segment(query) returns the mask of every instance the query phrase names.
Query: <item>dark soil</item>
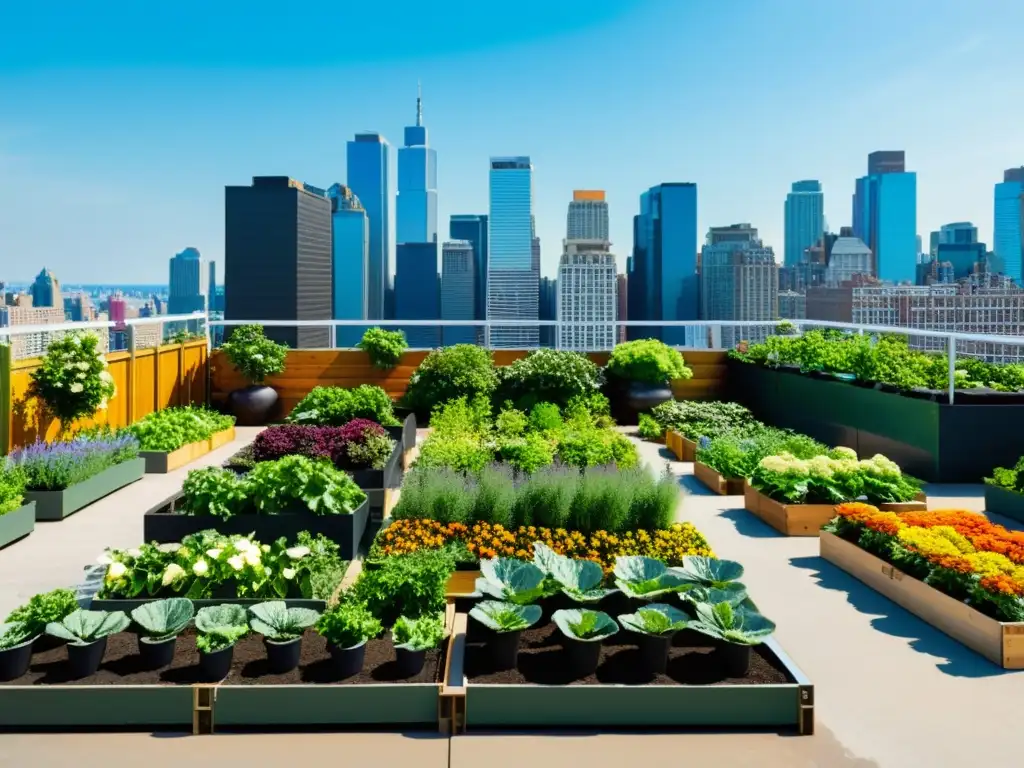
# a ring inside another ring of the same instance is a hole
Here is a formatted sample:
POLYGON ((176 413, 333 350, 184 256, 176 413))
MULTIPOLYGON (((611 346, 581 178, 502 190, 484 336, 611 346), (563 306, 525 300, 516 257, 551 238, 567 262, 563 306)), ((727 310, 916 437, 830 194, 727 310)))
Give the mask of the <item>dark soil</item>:
POLYGON ((572 679, 568 671, 561 643, 563 635, 553 623, 542 627, 525 630, 521 636, 517 670, 493 671, 485 645, 481 643, 467 643, 465 662, 465 674, 471 684, 491 684, 594 685, 607 684, 702 685, 744 685, 784 684, 793 682, 780 663, 764 646, 753 646, 749 673, 743 678, 731 678, 727 676, 711 639, 701 640, 701 636, 690 631, 678 632, 669 651, 667 673, 650 678, 642 673, 641 656, 633 640, 632 633, 621 631, 603 643, 597 673, 584 678, 572 679))
MULTIPOLYGON (((309 630, 304 635, 299 668, 288 673, 277 675, 268 675, 265 647, 261 636, 252 634, 238 641, 235 646, 231 671, 222 683, 229 685, 297 684, 306 683, 359 684, 394 683, 430 683, 439 681, 443 668, 443 650, 427 652, 425 667, 420 674, 410 678, 399 678, 392 642, 389 635, 367 642, 363 670, 359 675, 339 681, 335 679, 331 658, 324 638, 309 630)), ((20 678, 0 685, 38 685, 57 684, 80 685, 131 685, 190 684, 203 682, 199 672, 199 654, 196 648, 194 630, 188 630, 179 637, 174 661, 170 667, 157 670, 142 670, 136 635, 127 631, 109 637, 105 656, 98 672, 90 677, 73 680, 68 679, 67 651, 63 645, 51 650, 35 653, 28 673, 20 678)))

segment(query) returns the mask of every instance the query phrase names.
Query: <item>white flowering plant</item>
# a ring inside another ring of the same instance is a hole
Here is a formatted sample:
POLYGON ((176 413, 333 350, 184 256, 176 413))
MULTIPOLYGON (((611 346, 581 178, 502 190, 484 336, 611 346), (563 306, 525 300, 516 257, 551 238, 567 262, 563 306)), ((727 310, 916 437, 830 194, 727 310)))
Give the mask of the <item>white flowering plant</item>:
POLYGON ((267 377, 284 371, 288 347, 267 338, 261 325, 252 324, 236 327, 221 348, 233 366, 253 385, 262 385, 267 377))
POLYGON ((889 502, 906 502, 914 499, 920 491, 920 484, 914 479, 903 474, 898 465, 879 453, 870 459, 859 459, 851 448, 839 447, 826 454, 806 459, 800 459, 787 452, 765 457, 759 462, 750 479, 751 484, 756 490, 777 501, 790 504, 833 504, 861 500, 874 504, 889 502))
POLYGON ((338 546, 324 537, 301 532, 293 543, 282 537, 272 544, 262 544, 249 535, 223 535, 211 529, 187 536, 180 543, 144 544, 137 548, 124 550, 108 549, 97 561, 107 567, 100 596, 104 598, 122 598, 183 596, 195 600, 220 596, 223 587, 233 587, 237 598, 283 598, 292 597, 327 599, 343 575, 345 564, 338 555, 338 546))
POLYGON ((51 342, 40 366, 32 374, 32 393, 40 398, 50 412, 68 426, 77 419, 89 417, 106 408, 109 400, 115 396, 116 388, 100 345, 100 336, 91 332, 68 334, 51 342))

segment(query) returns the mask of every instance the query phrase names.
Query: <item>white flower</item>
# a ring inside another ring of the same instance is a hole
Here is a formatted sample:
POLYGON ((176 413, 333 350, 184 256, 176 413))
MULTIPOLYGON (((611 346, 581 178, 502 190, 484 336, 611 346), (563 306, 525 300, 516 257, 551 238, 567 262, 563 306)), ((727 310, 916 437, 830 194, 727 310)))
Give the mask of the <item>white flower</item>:
POLYGON ((126 550, 126 554, 133 558, 137 558, 141 556, 141 550, 137 548, 133 548, 126 550))
POLYGON ((76 374, 76 379, 80 380, 85 380, 87 377, 85 373, 84 372, 80 372, 76 374))
POLYGON ((119 562, 112 562, 109 567, 106 574, 106 581, 110 582, 115 581, 123 577, 127 572, 127 566, 119 562))
POLYGON ((251 566, 255 566, 259 565, 261 561, 260 557, 260 553, 258 549, 250 549, 243 554, 243 558, 246 563, 251 566))
POLYGON ((97 410, 105 410, 107 407, 108 403, 107 399, 102 399, 104 400, 101 400, 97 407, 97 410))
POLYGON ((162 553, 167 554, 171 554, 176 552, 180 549, 182 545, 180 543, 172 542, 157 545, 157 550, 162 553))
POLYGON ((162 585, 166 587, 183 577, 185 574, 185 570, 175 563, 171 563, 165 570, 162 579, 162 585))
POLYGON ((289 558, 296 560, 300 559, 310 554, 310 548, 303 546, 296 546, 285 550, 285 552, 289 558))
POLYGON ((76 345, 77 346, 81 346, 82 342, 81 336, 75 335, 71 337, 72 343, 76 345))
POLYGON ((265 545, 262 545, 261 549, 263 553, 268 553, 272 550, 271 549, 270 545, 269 545, 263 544, 265 545))
POLYGON ((215 560, 219 558, 223 551, 222 549, 214 548, 207 550, 205 554, 212 559, 215 560))
POLYGON ((264 356, 260 353, 254 353, 253 355, 252 353, 252 358, 256 360, 263 360, 264 356))
POLYGON ((192 570, 195 575, 201 577, 205 575, 208 571, 209 567, 205 560, 200 559, 193 565, 192 570))
POLYGON ((228 559, 228 563, 234 570, 239 571, 243 568, 245 563, 244 559, 240 556, 236 555, 228 559))
POLYGON ((78 370, 84 372, 89 370, 90 364, 85 361, 77 363, 78 370))
POLYGON ((233 542, 233 546, 238 552, 243 553, 254 547, 254 545, 250 540, 246 539, 239 539, 233 542))
POLYGON ((294 578, 296 573, 295 569, 287 568, 282 569, 282 574, 286 580, 290 580, 294 578))
POLYGON ((62 382, 58 381, 54 381, 53 384, 55 388, 63 388, 63 386, 62 382))
POLYGON ((99 375, 100 380, 106 383, 113 383, 114 380, 112 376, 107 370, 102 370, 99 375))
POLYGON ((73 382, 69 387, 70 392, 75 393, 81 393, 84 389, 83 385, 79 382, 73 382))

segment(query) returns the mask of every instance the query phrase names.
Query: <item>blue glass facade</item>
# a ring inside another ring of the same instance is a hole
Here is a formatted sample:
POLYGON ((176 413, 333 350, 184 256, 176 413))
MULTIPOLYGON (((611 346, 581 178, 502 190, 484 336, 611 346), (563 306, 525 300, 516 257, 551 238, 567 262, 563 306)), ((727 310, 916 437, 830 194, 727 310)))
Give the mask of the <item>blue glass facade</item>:
POLYGON ((475 319, 482 320, 486 319, 486 295, 488 263, 488 216, 476 214, 458 214, 450 216, 449 237, 453 240, 462 240, 470 242, 473 248, 474 263, 475 299, 475 319))
MULTIPOLYGON (((398 243, 396 251, 395 312, 397 320, 436 320, 440 319, 440 288, 438 270, 438 248, 436 243, 398 243)), ((440 326, 411 326, 403 328, 410 348, 434 348, 440 345, 440 326)))
POLYGON ((806 180, 793 183, 792 190, 787 196, 784 207, 785 235, 785 245, 784 262, 785 266, 794 266, 800 263, 806 249, 816 244, 822 237, 824 230, 824 200, 820 182, 815 180, 806 180))
MULTIPOLYGON (((488 260, 486 312, 488 320, 538 320, 539 274, 534 268, 533 257, 532 198, 532 167, 529 156, 492 158, 490 163, 488 237, 488 260)), ((533 348, 539 341, 538 327, 506 326, 491 330, 491 346, 511 348, 533 348)))
MULTIPOLYGON (((475 264, 473 244, 467 240, 454 240, 443 243, 442 250, 441 318, 445 320, 474 320, 476 307, 475 284, 475 264)), ((445 345, 464 343, 474 344, 478 342, 478 329, 473 326, 456 327, 446 326, 442 328, 442 340, 445 345)))
MULTIPOLYGON (((332 204, 332 229, 333 317, 337 319, 366 319, 368 315, 368 292, 370 240, 369 220, 359 198, 346 186, 335 184, 327 191, 332 204)), ((356 347, 366 327, 336 327, 336 347, 356 347)))
POLYGON ((390 188, 389 184, 390 146, 384 137, 375 133, 356 134, 355 139, 347 143, 347 174, 348 186, 360 200, 367 215, 370 235, 369 252, 369 271, 367 285, 367 317, 371 319, 382 319, 385 314, 385 291, 390 274, 390 188))
POLYGON ((422 123, 422 101, 417 99, 417 122, 415 126, 405 127, 404 146, 398 150, 398 194, 396 212, 396 243, 424 243, 437 241, 437 165, 436 150, 429 147, 427 129, 422 123))
POLYGON ((956 243, 940 243, 937 247, 936 259, 941 264, 948 263, 951 267, 953 280, 967 277, 973 273, 975 264, 983 260, 986 253, 986 247, 984 243, 975 242, 971 243, 958 242, 956 243))
POLYGON ((1024 181, 1009 180, 995 185, 994 210, 994 228, 993 249, 999 271, 1013 279, 1018 286, 1022 285, 1024 274, 1024 181))
POLYGON ((875 255, 876 272, 879 279, 895 283, 915 283, 917 255, 916 172, 884 173, 874 177, 872 198, 871 225, 872 242, 867 243, 875 255))

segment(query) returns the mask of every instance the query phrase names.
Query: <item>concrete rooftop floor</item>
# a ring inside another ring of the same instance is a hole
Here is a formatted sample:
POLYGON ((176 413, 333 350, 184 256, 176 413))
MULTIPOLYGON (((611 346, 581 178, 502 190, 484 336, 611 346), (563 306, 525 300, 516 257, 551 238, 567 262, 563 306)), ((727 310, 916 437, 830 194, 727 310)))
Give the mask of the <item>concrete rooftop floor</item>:
MULTIPOLYGON (((422 768, 476 768, 483 760, 491 768, 562 764, 612 766, 642 760, 649 764, 773 768, 849 768, 984 765, 988 768, 1019 766, 1018 708, 1024 699, 1024 673, 1003 671, 819 558, 817 538, 785 538, 742 509, 742 498, 712 496, 692 475, 692 465, 672 461, 668 464, 686 491, 678 519, 690 520, 705 534, 719 556, 741 561, 746 569, 745 581, 762 610, 778 624, 777 640, 815 684, 817 723, 814 737, 771 733, 527 734, 472 734, 448 740, 432 734, 343 733, 219 735, 208 739, 144 734, 12 734, 0 736, 0 766, 107 766, 112 754, 147 754, 146 762, 152 766, 179 765, 184 760, 236 760, 252 765, 275 765, 294 758, 298 747, 306 758, 334 758, 343 754, 351 765, 416 765, 422 768)), ((151 475, 62 522, 38 524, 34 534, 0 552, 0 617, 38 592, 79 581, 83 569, 107 546, 126 547, 140 543, 143 511, 179 489, 187 469, 164 476, 151 475)), ((981 486, 930 486, 930 507, 982 510, 981 486)), ((219 463, 253 437, 257 429, 239 429, 238 440, 188 467, 219 463)), ((643 442, 640 451, 653 470, 662 468, 670 457, 663 447, 643 442)))

